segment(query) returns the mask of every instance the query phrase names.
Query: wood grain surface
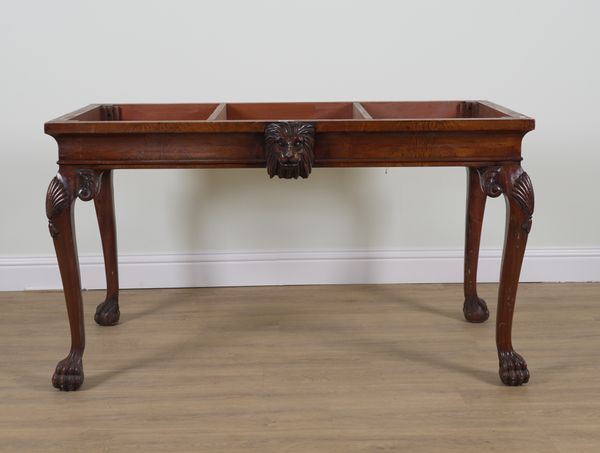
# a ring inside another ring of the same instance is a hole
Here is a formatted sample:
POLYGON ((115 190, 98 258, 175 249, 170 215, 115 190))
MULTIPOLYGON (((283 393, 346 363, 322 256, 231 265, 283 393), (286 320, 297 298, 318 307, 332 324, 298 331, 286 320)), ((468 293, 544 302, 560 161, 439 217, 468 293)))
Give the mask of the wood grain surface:
MULTIPOLYGON (((0 342, 0 450, 14 452, 118 451, 237 452, 361 452, 384 451, 437 452, 600 452, 600 284, 521 284, 514 325, 516 346, 526 352, 533 385, 507 388, 498 380, 494 338, 494 323, 472 324, 465 321, 459 307, 463 297, 461 285, 381 285, 179 289, 121 291, 121 324, 107 329, 94 324, 91 314, 104 297, 104 291, 84 292, 85 321, 88 338, 86 380, 79 392, 65 393, 53 389, 48 381, 56 359, 70 344, 62 291, 1 293, 0 342)), ((497 285, 480 285, 478 294, 488 301, 491 319, 495 319, 497 285)))

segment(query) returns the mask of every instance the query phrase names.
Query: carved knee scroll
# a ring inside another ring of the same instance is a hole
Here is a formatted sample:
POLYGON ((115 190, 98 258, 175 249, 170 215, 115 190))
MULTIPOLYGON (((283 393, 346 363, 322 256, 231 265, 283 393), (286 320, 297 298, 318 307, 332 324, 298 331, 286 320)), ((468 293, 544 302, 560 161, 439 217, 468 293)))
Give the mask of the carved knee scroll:
POLYGON ((77 172, 77 182, 78 186, 77 191, 77 196, 83 201, 90 201, 97 195, 100 189, 102 171, 88 170, 84 169, 77 172))
POLYGON ((57 216, 77 197, 84 201, 92 200, 96 196, 100 189, 102 171, 84 169, 73 172, 68 171, 60 172, 52 179, 48 188, 46 199, 46 213, 49 223, 49 231, 52 237, 56 238, 59 233, 55 223, 57 216))
POLYGON ((534 210, 534 193, 531 180, 526 172, 518 165, 508 165, 504 166, 494 166, 478 169, 482 190, 489 196, 493 198, 497 197, 504 193, 509 199, 517 205, 524 215, 525 219, 521 226, 526 233, 530 232, 532 224, 532 218, 534 210))

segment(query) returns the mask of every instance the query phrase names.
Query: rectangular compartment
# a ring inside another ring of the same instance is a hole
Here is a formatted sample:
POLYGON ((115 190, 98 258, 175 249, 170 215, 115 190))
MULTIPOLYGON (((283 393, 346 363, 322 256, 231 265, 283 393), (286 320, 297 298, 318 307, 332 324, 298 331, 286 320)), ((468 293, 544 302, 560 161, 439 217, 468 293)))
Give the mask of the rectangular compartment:
POLYGON ((102 105, 73 117, 72 120, 79 121, 184 121, 207 120, 211 114, 220 105, 216 103, 208 103, 206 104, 130 104, 102 105))
POLYGON ((223 119, 230 120, 265 120, 269 121, 286 120, 312 120, 335 119, 365 119, 357 109, 354 102, 326 102, 322 103, 304 102, 299 103, 230 103, 226 104, 226 113, 223 119))
POLYGON ((430 101, 428 102, 361 102, 362 105, 372 118, 377 119, 441 119, 464 118, 497 118, 508 117, 510 116, 502 112, 480 102, 470 101, 430 101))

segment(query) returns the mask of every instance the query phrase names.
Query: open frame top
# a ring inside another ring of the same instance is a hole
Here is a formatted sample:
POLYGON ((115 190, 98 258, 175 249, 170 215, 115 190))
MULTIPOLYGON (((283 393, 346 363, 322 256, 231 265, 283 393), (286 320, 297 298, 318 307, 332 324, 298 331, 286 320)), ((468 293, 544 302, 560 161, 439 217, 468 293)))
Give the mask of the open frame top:
POLYGON ((499 130, 528 132, 534 128, 534 119, 487 101, 405 101, 401 102, 310 102, 288 103, 213 103, 191 104, 92 104, 46 123, 44 131, 52 136, 74 134, 146 133, 263 132, 267 123, 279 121, 305 121, 313 124, 317 132, 384 132, 419 131, 474 131, 499 130))

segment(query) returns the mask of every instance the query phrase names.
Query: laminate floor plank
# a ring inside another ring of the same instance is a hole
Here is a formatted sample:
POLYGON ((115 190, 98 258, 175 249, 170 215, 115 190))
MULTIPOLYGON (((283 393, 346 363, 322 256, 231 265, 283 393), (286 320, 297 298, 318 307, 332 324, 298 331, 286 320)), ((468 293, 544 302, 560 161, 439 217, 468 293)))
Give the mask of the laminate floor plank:
POLYGON ((480 292, 490 305, 490 321, 473 325, 463 321, 461 285, 343 285, 321 286, 128 290, 121 293, 121 324, 102 328, 93 322, 94 307, 102 297, 102 291, 84 291, 87 343, 84 364, 86 379, 80 391, 66 394, 51 388, 50 377, 56 362, 67 353, 70 341, 62 292, 0 292, 0 358, 0 451, 21 452, 152 452, 156 451, 199 452, 364 452, 379 451, 440 452, 491 452, 598 453, 600 445, 600 284, 521 284, 513 329, 514 347, 525 356, 532 374, 530 385, 508 388, 499 381, 494 340, 497 285, 481 285, 480 292))

